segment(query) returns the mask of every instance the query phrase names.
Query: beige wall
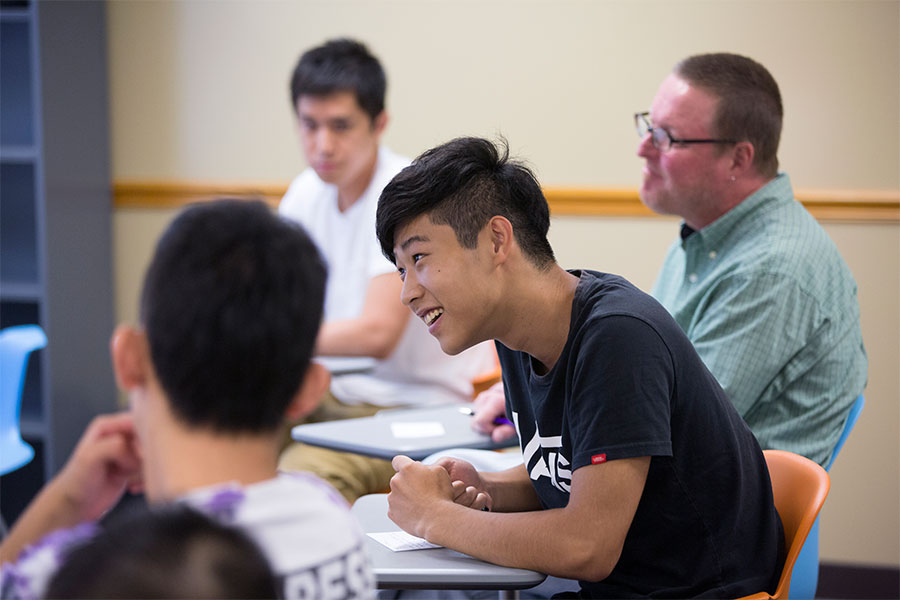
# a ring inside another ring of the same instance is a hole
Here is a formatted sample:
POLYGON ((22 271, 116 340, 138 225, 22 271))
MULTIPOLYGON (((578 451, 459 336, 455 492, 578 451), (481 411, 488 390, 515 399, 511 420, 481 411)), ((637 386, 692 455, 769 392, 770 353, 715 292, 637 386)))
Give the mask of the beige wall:
MULTIPOLYGON (((110 75, 114 179, 275 182, 284 184, 303 167, 287 93, 288 76, 301 50, 329 37, 346 34, 366 40, 388 68, 391 123, 385 141, 396 150, 411 155, 458 134, 506 135, 514 152, 527 158, 545 185, 637 186, 640 172, 631 114, 648 106, 659 82, 678 58, 694 52, 724 50, 749 54, 768 66, 781 85, 787 115, 780 160, 799 189, 895 189, 900 188, 900 24, 898 1, 737 0, 730 2, 700 1, 354 0, 284 2, 192 1, 109 2, 110 75)), ((864 338, 871 358, 866 410, 832 472, 833 488, 822 517, 822 558, 829 561, 900 566, 900 274, 900 224, 826 224, 859 282, 864 338)), ((583 266, 621 273, 647 290, 678 225, 676 220, 554 217, 550 237, 563 266, 583 266)), ((119 319, 134 321, 139 284, 154 241, 174 213, 170 210, 119 208, 114 214, 116 303, 119 319)))
POLYGON ((284 2, 182 0, 109 3, 114 177, 288 180, 302 167, 287 92, 289 74, 301 50, 336 34, 363 38, 382 59, 389 74, 388 108, 394 117, 386 141, 397 150, 411 155, 460 134, 507 135, 513 150, 530 158, 545 184, 634 185, 639 174, 632 114, 648 107, 659 82, 677 59, 693 52, 727 50, 750 54, 768 66, 782 87, 787 118, 780 158, 799 188, 897 188, 900 156, 896 114, 899 103, 898 2, 854 0, 617 1, 567 0, 336 0, 284 2))

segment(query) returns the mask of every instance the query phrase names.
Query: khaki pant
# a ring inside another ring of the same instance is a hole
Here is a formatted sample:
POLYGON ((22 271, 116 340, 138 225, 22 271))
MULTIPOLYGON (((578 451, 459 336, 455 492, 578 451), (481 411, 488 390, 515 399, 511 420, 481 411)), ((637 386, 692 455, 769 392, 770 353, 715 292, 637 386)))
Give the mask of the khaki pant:
MULTIPOLYGON (((283 470, 296 470, 312 472, 334 486, 351 504, 362 495, 387 491, 394 471, 389 461, 346 452, 342 452, 291 441, 288 430, 286 437, 286 446, 280 457, 279 468, 283 470)), ((367 404, 359 405, 344 405, 328 391, 322 399, 317 409, 301 421, 290 425, 329 421, 370 416, 386 407, 367 404)))

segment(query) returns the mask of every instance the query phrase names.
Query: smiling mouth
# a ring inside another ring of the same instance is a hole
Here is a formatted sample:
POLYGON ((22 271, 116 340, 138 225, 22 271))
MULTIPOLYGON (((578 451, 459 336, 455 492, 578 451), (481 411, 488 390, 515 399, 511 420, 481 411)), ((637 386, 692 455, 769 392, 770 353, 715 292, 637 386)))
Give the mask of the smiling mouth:
POLYGON ((432 324, 445 312, 441 308, 437 308, 432 310, 427 313, 422 317, 426 325, 430 326, 432 324))

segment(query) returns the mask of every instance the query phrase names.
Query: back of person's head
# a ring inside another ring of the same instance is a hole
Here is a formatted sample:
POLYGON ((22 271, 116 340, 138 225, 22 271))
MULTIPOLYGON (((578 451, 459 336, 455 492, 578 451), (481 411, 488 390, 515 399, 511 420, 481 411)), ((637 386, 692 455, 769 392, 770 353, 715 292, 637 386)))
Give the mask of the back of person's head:
POLYGON ((274 598, 278 596, 276 578, 266 558, 256 544, 238 529, 223 525, 184 505, 175 506, 132 514, 109 523, 93 538, 71 549, 50 582, 46 594, 47 598, 73 599, 178 598, 206 599, 229 598, 274 598))
POLYGON ((777 82, 765 67, 752 59, 740 55, 725 53, 713 53, 691 56, 681 61, 674 67, 674 73, 692 85, 704 89, 719 99, 718 109, 713 122, 714 129, 711 133, 714 137, 751 142, 755 150, 754 163, 760 175, 773 178, 778 172, 777 153, 783 121, 783 106, 777 82))
POLYGON ((394 263, 394 238, 397 230, 422 215, 427 215, 432 223, 451 226, 461 246, 471 249, 477 247, 478 235, 492 217, 503 216, 511 222, 515 239, 527 259, 538 268, 547 268, 556 262, 547 238, 550 223, 548 206, 535 176, 524 164, 509 158, 508 144, 502 139, 499 148, 489 140, 465 136, 426 151, 398 174, 384 189, 380 197, 377 212, 376 231, 383 253, 394 263))
POLYGON ((290 85, 292 105, 295 110, 299 99, 302 95, 317 96, 326 96, 339 92, 353 92, 360 107, 374 120, 384 110, 386 90, 386 75, 378 59, 360 42, 350 39, 342 38, 328 41, 322 45, 306 51, 300 58, 293 72, 290 85))
POLYGON ((145 278, 141 304, 141 320, 146 332, 154 370, 168 398, 173 415, 188 426, 226 433, 260 433, 277 430, 308 369, 322 315, 326 269, 315 246, 302 227, 276 216, 262 201, 222 200, 195 205, 180 213, 160 239, 145 278))

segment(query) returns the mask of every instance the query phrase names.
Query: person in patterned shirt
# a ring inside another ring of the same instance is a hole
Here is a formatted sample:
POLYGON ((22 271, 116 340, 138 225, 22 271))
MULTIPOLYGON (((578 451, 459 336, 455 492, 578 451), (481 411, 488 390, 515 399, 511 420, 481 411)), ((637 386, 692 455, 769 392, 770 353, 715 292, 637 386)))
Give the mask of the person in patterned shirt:
POLYGON ((159 241, 143 284, 140 327, 120 325, 111 343, 114 369, 120 386, 128 393, 131 411, 98 417, 90 424, 64 468, 40 492, 0 545, 0 596, 15 598, 39 598, 71 545, 95 534, 99 518, 119 501, 126 489, 142 490, 152 505, 182 501, 225 523, 238 526, 260 546, 281 582, 283 597, 373 598, 375 581, 363 549, 363 537, 344 500, 331 486, 309 474, 280 474, 276 471, 284 421, 309 412, 328 385, 328 371, 310 360, 321 318, 326 270, 313 243, 300 226, 277 217, 261 202, 226 200, 189 207, 176 218, 159 241))
POLYGON ((721 53, 691 56, 679 62, 662 83, 648 112, 634 115, 641 141, 637 153, 645 162, 640 198, 653 211, 682 217, 681 237, 671 246, 651 294, 669 310, 764 447, 791 451, 827 465, 852 405, 867 383, 867 359, 861 335, 857 287, 850 271, 826 232, 795 198, 788 175, 779 171, 777 154, 783 115, 779 86, 764 66, 744 56, 721 53))

